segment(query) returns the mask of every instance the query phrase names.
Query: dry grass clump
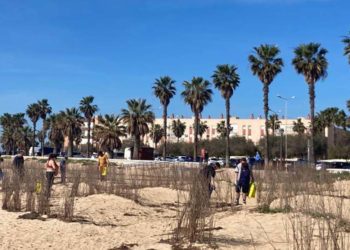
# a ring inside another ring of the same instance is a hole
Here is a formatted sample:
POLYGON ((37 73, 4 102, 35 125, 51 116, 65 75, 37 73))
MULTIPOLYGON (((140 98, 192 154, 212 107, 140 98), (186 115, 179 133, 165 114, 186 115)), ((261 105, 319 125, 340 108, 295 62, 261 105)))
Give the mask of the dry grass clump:
POLYGON ((288 220, 285 224, 287 239, 291 246, 295 249, 349 249, 350 245, 350 212, 349 208, 350 204, 350 199, 344 195, 345 188, 335 188, 336 177, 326 171, 317 171, 310 167, 301 167, 289 172, 281 171, 274 169, 269 169, 255 173, 255 178, 257 183, 258 209, 261 212, 282 212, 287 213, 288 220))
POLYGON ((194 242, 202 242, 204 241, 210 244, 212 239, 212 230, 214 226, 214 212, 210 205, 210 197, 209 193, 208 182, 201 171, 200 167, 199 169, 192 169, 190 178, 189 187, 189 193, 187 201, 183 207, 178 208, 177 225, 174 231, 173 240, 176 245, 180 245, 188 241, 191 243, 194 242))

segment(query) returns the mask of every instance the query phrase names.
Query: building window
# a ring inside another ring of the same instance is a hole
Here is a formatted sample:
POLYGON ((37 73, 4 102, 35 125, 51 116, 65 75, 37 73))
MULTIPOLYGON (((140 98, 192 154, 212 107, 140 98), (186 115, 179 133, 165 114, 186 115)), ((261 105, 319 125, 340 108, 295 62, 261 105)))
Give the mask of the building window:
POLYGON ((242 135, 245 136, 246 134, 246 125, 243 125, 242 128, 242 135))
POLYGON ((248 125, 248 136, 250 137, 252 134, 251 125, 248 125))
POLYGON ((236 124, 234 124, 230 127, 232 127, 232 131, 229 133, 232 134, 235 136, 238 135, 238 125, 236 124))
POLYGON ((191 136, 193 132, 193 128, 191 126, 189 129, 189 133, 191 136))
POLYGON ((216 129, 214 128, 212 128, 212 135, 215 135, 216 129))
POLYGON ((265 126, 261 126, 260 129, 260 136, 263 137, 265 136, 265 126))

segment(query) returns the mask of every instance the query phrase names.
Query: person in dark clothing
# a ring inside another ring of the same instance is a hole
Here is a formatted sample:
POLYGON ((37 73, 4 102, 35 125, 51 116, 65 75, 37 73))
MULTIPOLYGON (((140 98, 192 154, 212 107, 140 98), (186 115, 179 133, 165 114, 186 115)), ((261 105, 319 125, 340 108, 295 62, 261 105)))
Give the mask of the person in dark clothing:
POLYGON ((246 198, 249 192, 250 184, 251 180, 253 182, 254 180, 253 175, 248 163, 247 162, 246 158, 242 158, 240 163, 237 166, 235 171, 236 173, 236 200, 236 205, 240 204, 239 203, 240 193, 242 192, 243 199, 243 203, 246 204, 246 198))
POLYGON ((57 175, 58 169, 59 168, 55 160, 56 160, 56 155, 54 154, 50 154, 47 161, 45 165, 46 171, 47 185, 46 190, 46 194, 48 198, 50 197, 51 193, 51 189, 54 182, 54 177, 57 175))
POLYGON ((205 183, 204 185, 208 187, 209 197, 209 199, 212 193, 215 189, 214 183, 214 179, 216 175, 216 168, 217 170, 220 166, 220 164, 219 163, 215 163, 213 164, 209 164, 204 167, 202 171, 202 172, 204 179, 205 183))
POLYGON ((60 169, 61 179, 61 183, 65 184, 66 182, 66 169, 68 158, 66 155, 60 162, 60 169))
POLYGON ((15 174, 21 178, 19 179, 23 179, 24 175, 24 155, 23 151, 21 151, 14 157, 12 165, 13 164, 15 174))

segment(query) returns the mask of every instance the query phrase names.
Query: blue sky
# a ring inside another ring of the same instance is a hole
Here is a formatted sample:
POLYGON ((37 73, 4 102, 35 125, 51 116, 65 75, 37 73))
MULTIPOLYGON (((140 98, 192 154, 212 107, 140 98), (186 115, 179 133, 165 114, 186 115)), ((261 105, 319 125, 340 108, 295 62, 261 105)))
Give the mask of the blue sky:
MULTIPOLYGON (((0 114, 7 112, 23 112, 28 104, 47 97, 55 112, 68 107, 77 106, 81 97, 94 94, 101 113, 119 113, 121 108, 125 107, 125 100, 132 98, 145 98, 151 103, 156 114, 160 116, 159 101, 152 96, 151 87, 155 78, 168 74, 177 81, 178 93, 183 90, 182 82, 196 76, 201 76, 209 80, 216 65, 227 63, 236 65, 241 78, 241 84, 234 94, 232 101, 232 114, 247 118, 253 112, 256 116, 262 114, 262 84, 251 74, 247 58, 253 47, 263 43, 276 44, 281 50, 281 57, 286 61, 283 71, 270 86, 270 108, 277 111, 284 110, 284 104, 275 95, 296 96, 289 106, 288 116, 294 117, 307 115, 309 110, 307 88, 302 76, 296 74, 291 64, 294 48, 301 43, 318 42, 329 51, 329 74, 326 80, 317 83, 316 92, 316 109, 320 110, 330 106, 336 106, 345 109, 345 101, 349 99, 350 81, 350 66, 343 54, 343 45, 340 41, 350 30, 350 2, 346 0, 141 0, 105 0, 101 1, 77 0, 72 1, 60 0, 41 1, 0 0, 0 114)), ((215 89, 214 101, 205 108, 203 115, 219 116, 224 110, 224 101, 215 89)), ((170 105, 169 114, 190 116, 191 112, 178 94, 170 105)))

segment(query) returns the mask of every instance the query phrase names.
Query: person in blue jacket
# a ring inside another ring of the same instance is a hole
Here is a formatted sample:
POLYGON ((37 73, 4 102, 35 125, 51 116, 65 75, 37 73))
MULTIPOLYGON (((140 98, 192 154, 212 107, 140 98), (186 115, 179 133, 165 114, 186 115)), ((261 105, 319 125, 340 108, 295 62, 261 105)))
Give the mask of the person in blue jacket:
POLYGON ((246 198, 248 195, 249 191, 250 183, 255 181, 254 180, 253 175, 248 163, 247 162, 246 158, 242 158, 240 162, 237 166, 235 170, 236 176, 236 180, 235 184, 236 188, 236 205, 238 205, 239 204, 240 194, 242 192, 243 203, 246 204, 246 198))

